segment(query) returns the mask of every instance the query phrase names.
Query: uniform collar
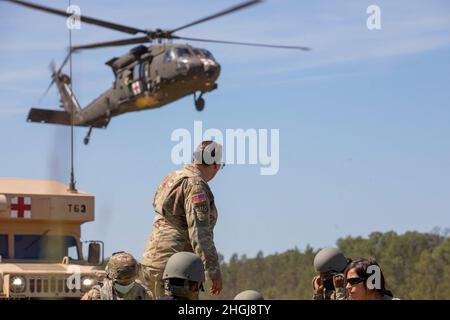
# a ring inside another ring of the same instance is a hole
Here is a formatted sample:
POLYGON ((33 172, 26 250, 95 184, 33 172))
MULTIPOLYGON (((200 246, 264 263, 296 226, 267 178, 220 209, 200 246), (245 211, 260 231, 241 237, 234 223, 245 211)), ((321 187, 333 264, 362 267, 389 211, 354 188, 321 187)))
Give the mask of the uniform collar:
POLYGON ((183 169, 191 174, 199 177, 206 182, 206 181, 203 176, 200 170, 196 168, 190 164, 186 164, 183 169))

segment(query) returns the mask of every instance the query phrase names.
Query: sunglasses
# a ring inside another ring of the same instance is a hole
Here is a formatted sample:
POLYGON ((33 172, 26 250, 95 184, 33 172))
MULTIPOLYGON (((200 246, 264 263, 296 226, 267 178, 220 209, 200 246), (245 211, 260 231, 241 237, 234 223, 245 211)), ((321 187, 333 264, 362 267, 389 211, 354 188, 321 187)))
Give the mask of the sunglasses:
POLYGON ((348 283, 353 286, 354 285, 356 285, 366 280, 364 279, 366 278, 356 277, 354 278, 348 278, 346 279, 347 283, 348 283))

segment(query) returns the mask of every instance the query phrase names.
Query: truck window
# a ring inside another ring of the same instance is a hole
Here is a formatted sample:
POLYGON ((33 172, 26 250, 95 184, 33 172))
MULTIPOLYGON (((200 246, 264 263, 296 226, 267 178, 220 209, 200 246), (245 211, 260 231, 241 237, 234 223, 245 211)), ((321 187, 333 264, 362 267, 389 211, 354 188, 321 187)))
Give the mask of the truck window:
POLYGON ((8 235, 0 235, 0 256, 4 259, 8 259, 8 235))
POLYGON ((22 260, 62 260, 64 256, 68 256, 73 260, 79 260, 78 253, 76 248, 77 244, 75 238, 69 236, 43 235, 14 235, 15 259, 22 260), (72 255, 76 254, 76 256, 69 256, 69 250, 72 255))

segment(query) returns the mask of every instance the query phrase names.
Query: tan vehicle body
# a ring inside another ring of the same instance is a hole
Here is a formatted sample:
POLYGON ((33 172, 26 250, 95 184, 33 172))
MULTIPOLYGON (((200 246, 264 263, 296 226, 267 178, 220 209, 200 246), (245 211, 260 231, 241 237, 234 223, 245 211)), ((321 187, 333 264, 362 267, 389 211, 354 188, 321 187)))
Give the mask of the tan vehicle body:
POLYGON ((34 299, 79 298, 97 282, 104 274, 97 265, 90 264, 83 259, 81 241, 81 224, 94 220, 94 196, 80 191, 70 192, 67 186, 56 181, 0 178, 0 299, 34 299), (72 253, 75 257, 69 257, 66 241, 70 241, 72 253), (34 257, 27 256, 34 253, 34 257))

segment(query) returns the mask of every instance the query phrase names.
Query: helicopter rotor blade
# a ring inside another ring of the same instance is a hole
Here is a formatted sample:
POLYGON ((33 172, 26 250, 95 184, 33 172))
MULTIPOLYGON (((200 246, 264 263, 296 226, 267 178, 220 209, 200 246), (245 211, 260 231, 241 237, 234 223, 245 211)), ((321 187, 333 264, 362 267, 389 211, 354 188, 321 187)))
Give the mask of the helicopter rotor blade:
MULTIPOLYGON (((147 34, 147 31, 140 29, 135 28, 114 23, 98 19, 82 15, 80 15, 80 21, 83 22, 115 30, 135 35, 135 34, 140 33, 147 34)), ((13 3, 24 6, 30 8, 39 10, 65 17, 72 17, 74 13, 68 13, 65 11, 44 6, 37 4, 19 0, 3 0, 5 1, 13 3)))
POLYGON ((55 82, 55 80, 54 76, 56 72, 56 69, 54 60, 52 60, 49 65, 49 69, 50 69, 52 75, 52 79, 50 83, 44 92, 41 96, 38 101, 38 104, 42 104, 41 103, 48 93, 51 88, 55 82))
POLYGON ((62 70, 69 60, 71 55, 74 51, 69 49, 68 51, 69 51, 62 63, 58 70, 56 72, 54 68, 53 69, 53 74, 59 74, 62 70))
POLYGON ((74 51, 75 50, 70 51, 69 49, 69 53, 66 56, 58 70, 56 70, 56 68, 54 60, 53 59, 49 65, 49 68, 51 72, 52 76, 52 79, 50 83, 45 91, 39 99, 38 101, 39 105, 42 101, 44 99, 55 82, 55 76, 56 76, 61 73, 62 70, 69 60, 71 55, 74 51))
POLYGON ((238 42, 230 41, 214 40, 208 39, 192 38, 188 37, 172 36, 173 39, 176 39, 192 41, 204 42, 215 43, 223 44, 240 45, 246 46, 265 47, 272 48, 287 49, 291 49, 307 51, 311 50, 311 48, 302 46, 294 46, 278 45, 266 44, 258 43, 238 42))
POLYGON ((262 0, 252 0, 250 1, 244 2, 235 6, 212 15, 203 18, 190 23, 177 28, 169 31, 169 34, 172 34, 178 31, 198 24, 217 18, 225 15, 242 9, 262 2, 262 0))
POLYGON ((122 46, 126 45, 135 44, 145 43, 150 41, 148 37, 144 36, 145 37, 141 37, 128 39, 117 40, 104 42, 99 42, 85 45, 73 46, 72 49, 73 53, 75 51, 86 49, 91 49, 108 47, 117 46, 122 46))
POLYGON ((52 73, 52 75, 55 74, 56 70, 55 64, 54 60, 52 60, 49 65, 49 68, 52 73))
POLYGON ((38 104, 41 104, 43 100, 47 95, 51 88, 55 82, 55 81, 53 78, 52 80, 44 92, 41 96, 38 101, 38 104))

